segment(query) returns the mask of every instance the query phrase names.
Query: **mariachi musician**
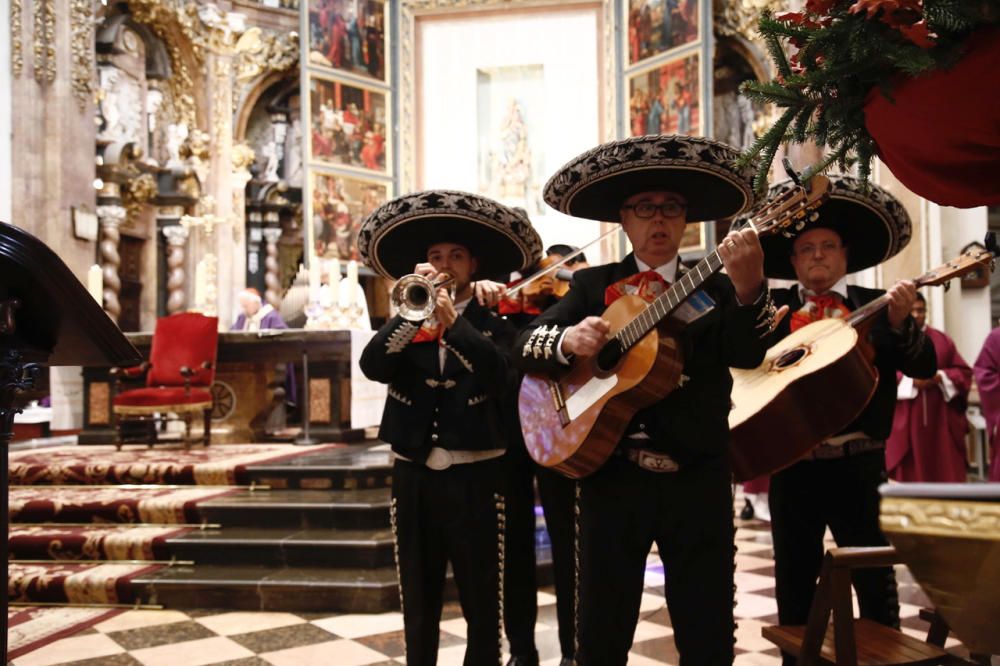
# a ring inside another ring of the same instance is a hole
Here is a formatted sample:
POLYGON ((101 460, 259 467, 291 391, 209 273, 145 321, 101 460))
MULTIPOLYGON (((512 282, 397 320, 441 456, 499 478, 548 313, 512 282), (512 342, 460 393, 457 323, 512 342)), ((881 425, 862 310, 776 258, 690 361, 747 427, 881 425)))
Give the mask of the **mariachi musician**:
MULTIPOLYGON (((575 598, 575 540, 574 519, 575 483, 562 475, 533 463, 525 448, 515 410, 513 414, 515 422, 507 455, 507 517, 504 624, 512 655, 506 666, 538 666, 539 658, 535 642, 537 607, 535 484, 536 479, 551 547, 561 659, 560 666, 572 666, 575 652, 574 602, 575 598)), ((529 325, 536 316, 559 301, 568 289, 569 281, 556 270, 540 274, 577 250, 559 243, 546 249, 547 256, 526 272, 530 277, 514 280, 507 286, 512 288, 531 280, 514 298, 505 298, 499 302, 499 313, 518 330, 529 325)), ((586 266, 586 260, 581 253, 564 263, 567 273, 586 266)))
MULTIPOLYGON (((667 596, 677 647, 683 664, 731 664, 734 654, 733 586, 734 574, 733 505, 730 470, 726 456, 731 378, 728 367, 753 368, 763 360, 773 312, 763 271, 763 254, 755 232, 730 232, 718 250, 729 275, 713 274, 703 284, 702 312, 678 336, 684 359, 681 383, 664 399, 637 413, 605 466, 579 482, 580 573, 577 663, 581 666, 614 666, 626 663, 638 617, 647 556, 655 541, 664 564, 667 596)), ((576 272, 568 294, 519 335, 513 354, 525 372, 558 375, 593 356, 608 338, 609 323, 600 315, 618 296, 629 293, 652 299, 685 273, 677 253, 687 224, 734 216, 753 204, 750 169, 737 167, 738 150, 704 138, 664 135, 633 138, 604 144, 570 161, 545 185, 545 201, 562 213, 601 221, 618 220, 635 249, 621 261, 576 272)))
POLYGON ((368 378, 390 385, 378 437, 390 444, 394 455, 391 515, 400 584, 407 662, 411 666, 436 664, 446 566, 450 561, 467 625, 466 666, 500 663, 500 617, 505 511, 503 489, 503 455, 507 446, 513 369, 507 357, 514 329, 474 298, 473 278, 521 270, 540 254, 541 243, 528 218, 490 199, 462 192, 436 190, 407 195, 380 206, 362 223, 358 248, 366 264, 382 276, 395 280, 414 272, 428 281, 405 279, 427 298, 403 298, 400 315, 391 318, 376 334, 362 352, 360 367, 368 378), (432 317, 418 306, 422 300, 433 304, 432 317), (452 282, 450 289, 438 284, 444 277, 452 282))
MULTIPOLYGON (((889 288, 890 304, 875 317, 869 337, 879 378, 873 398, 859 417, 836 436, 820 445, 805 459, 771 476, 769 503, 776 567, 776 592, 780 624, 805 625, 821 566, 824 532, 828 526, 839 546, 875 546, 887 543, 879 528, 879 485, 886 480, 884 444, 892 425, 896 395, 896 371, 918 378, 931 378, 937 370, 933 345, 910 315, 916 295, 915 284, 904 280, 889 288)), ((776 332, 779 339, 813 321, 829 317, 843 317, 886 292, 846 284, 846 275, 880 264, 897 254, 911 239, 911 222, 903 206, 885 190, 872 184, 868 193, 859 179, 843 176, 831 177, 830 199, 818 210, 819 218, 793 239, 778 235, 762 239, 765 255, 765 273, 771 278, 798 280, 792 288, 771 291, 776 305, 790 307, 791 314, 781 322, 776 332)), ((890 626, 899 626, 899 607, 893 568, 862 569, 852 575, 862 616, 890 626)), ((830 394, 802 399, 836 400, 836 391, 851 387, 831 387, 830 394)), ((772 197, 789 189, 790 182, 772 187, 772 197)), ((795 661, 786 654, 786 664, 795 661)))

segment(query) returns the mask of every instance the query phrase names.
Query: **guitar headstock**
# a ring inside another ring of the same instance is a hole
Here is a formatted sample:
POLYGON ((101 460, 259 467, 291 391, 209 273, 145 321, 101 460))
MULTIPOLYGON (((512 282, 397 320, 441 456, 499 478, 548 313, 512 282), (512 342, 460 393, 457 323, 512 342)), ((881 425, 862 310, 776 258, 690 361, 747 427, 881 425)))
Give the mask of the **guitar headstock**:
POLYGON ((790 237, 804 228, 808 221, 816 219, 816 211, 829 196, 830 181, 825 175, 816 175, 767 202, 765 206, 754 214, 748 223, 755 228, 760 237, 772 233, 782 233, 790 237))
POLYGON ((958 257, 927 272, 915 280, 918 286, 931 286, 945 284, 956 277, 960 277, 975 270, 984 268, 992 273, 995 265, 997 245, 994 232, 989 232, 986 237, 986 247, 975 245, 969 248, 958 257))

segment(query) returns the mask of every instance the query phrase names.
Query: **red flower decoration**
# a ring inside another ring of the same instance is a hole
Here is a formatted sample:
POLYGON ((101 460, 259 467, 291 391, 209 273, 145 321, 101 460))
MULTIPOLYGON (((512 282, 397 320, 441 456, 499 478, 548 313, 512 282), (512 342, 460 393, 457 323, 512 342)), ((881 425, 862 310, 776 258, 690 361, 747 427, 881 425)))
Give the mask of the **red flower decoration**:
POLYGON ((909 26, 898 26, 897 29, 909 40, 918 46, 924 49, 930 49, 936 45, 935 38, 937 36, 930 32, 925 21, 922 20, 909 26))
POLYGON ((813 14, 822 15, 826 14, 836 5, 838 0, 806 0, 806 7, 807 11, 813 14))

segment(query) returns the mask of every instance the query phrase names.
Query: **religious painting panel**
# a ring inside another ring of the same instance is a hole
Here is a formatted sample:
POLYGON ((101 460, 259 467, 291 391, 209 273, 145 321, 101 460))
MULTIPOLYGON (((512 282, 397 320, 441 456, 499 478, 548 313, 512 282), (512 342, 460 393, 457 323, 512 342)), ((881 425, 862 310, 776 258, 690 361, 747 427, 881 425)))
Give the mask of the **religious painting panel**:
MULTIPOLYGON (((411 190, 446 188, 476 192, 527 211, 545 246, 562 243, 581 247, 601 235, 601 222, 569 218, 545 205, 542 195, 546 181, 560 165, 600 143, 605 135, 606 112, 614 106, 604 77, 613 77, 604 66, 615 53, 603 50, 607 15, 603 6, 485 1, 479 11, 471 13, 457 1, 454 13, 439 9, 420 15, 409 2, 403 4, 401 79, 401 186, 411 190)), ((588 258, 595 264, 610 259, 603 248, 589 251, 588 258)))
POLYGON ((391 197, 391 187, 386 182, 313 169, 310 173, 309 208, 311 213, 314 248, 315 255, 321 259, 360 260, 357 245, 358 230, 362 221, 376 208, 391 197))
POLYGON ((346 83, 313 74, 310 78, 309 95, 310 160, 314 162, 327 165, 346 166, 386 173, 389 161, 388 148, 391 142, 387 136, 387 94, 383 91, 346 83))
POLYGON ((385 0, 308 0, 308 59, 310 65, 324 67, 385 82, 386 78, 386 29, 387 21, 385 0))
POLYGON ((703 135, 701 104, 701 72, 698 53, 693 53, 629 76, 627 81, 628 101, 628 135, 635 136, 662 134, 703 135))
POLYGON ((700 35, 700 16, 701 10, 699 0, 628 0, 624 9, 626 13, 625 21, 627 25, 626 54, 626 66, 632 65, 640 61, 660 55, 676 48, 696 42, 700 35))
POLYGON ((542 65, 517 65, 477 69, 477 131, 479 192, 503 203, 525 209, 530 214, 541 214, 544 210, 541 189, 546 177, 543 152, 540 148, 545 99, 544 82, 544 69, 542 65))

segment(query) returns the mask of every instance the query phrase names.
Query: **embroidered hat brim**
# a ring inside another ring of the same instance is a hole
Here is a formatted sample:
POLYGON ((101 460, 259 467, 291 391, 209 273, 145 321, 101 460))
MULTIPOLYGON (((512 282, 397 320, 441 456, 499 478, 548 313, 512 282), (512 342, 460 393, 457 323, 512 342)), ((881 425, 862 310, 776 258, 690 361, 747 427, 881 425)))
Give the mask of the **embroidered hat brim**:
POLYGON ((478 262, 477 278, 505 278, 512 272, 522 270, 540 257, 542 247, 540 238, 525 215, 493 200, 471 193, 447 190, 431 190, 406 195, 387 202, 371 213, 361 224, 358 240, 359 252, 364 263, 377 273, 393 280, 412 272, 416 264, 427 260, 427 249, 436 243, 449 242, 466 246, 478 262))
POLYGON ((544 187, 544 199, 553 208, 572 216, 609 222, 619 222, 621 205, 631 196, 645 191, 667 191, 679 193, 687 199, 687 222, 697 222, 731 217, 749 209, 755 203, 752 183, 754 164, 738 167, 739 151, 723 143, 704 138, 675 135, 653 135, 626 139, 603 144, 574 158, 553 175, 544 187))
MULTIPOLYGON (((830 197, 817 211, 819 218, 807 224, 802 231, 820 227, 834 229, 847 247, 847 273, 852 273, 878 265, 898 254, 910 241, 912 233, 911 220, 903 205, 887 191, 871 183, 867 192, 859 179, 847 176, 830 176, 830 197)), ((770 278, 795 280, 796 276, 791 260, 794 239, 780 234, 773 234, 760 239, 765 255, 765 275, 770 278)), ((771 199, 791 189, 792 181, 785 181, 772 187, 769 192, 771 199)))

